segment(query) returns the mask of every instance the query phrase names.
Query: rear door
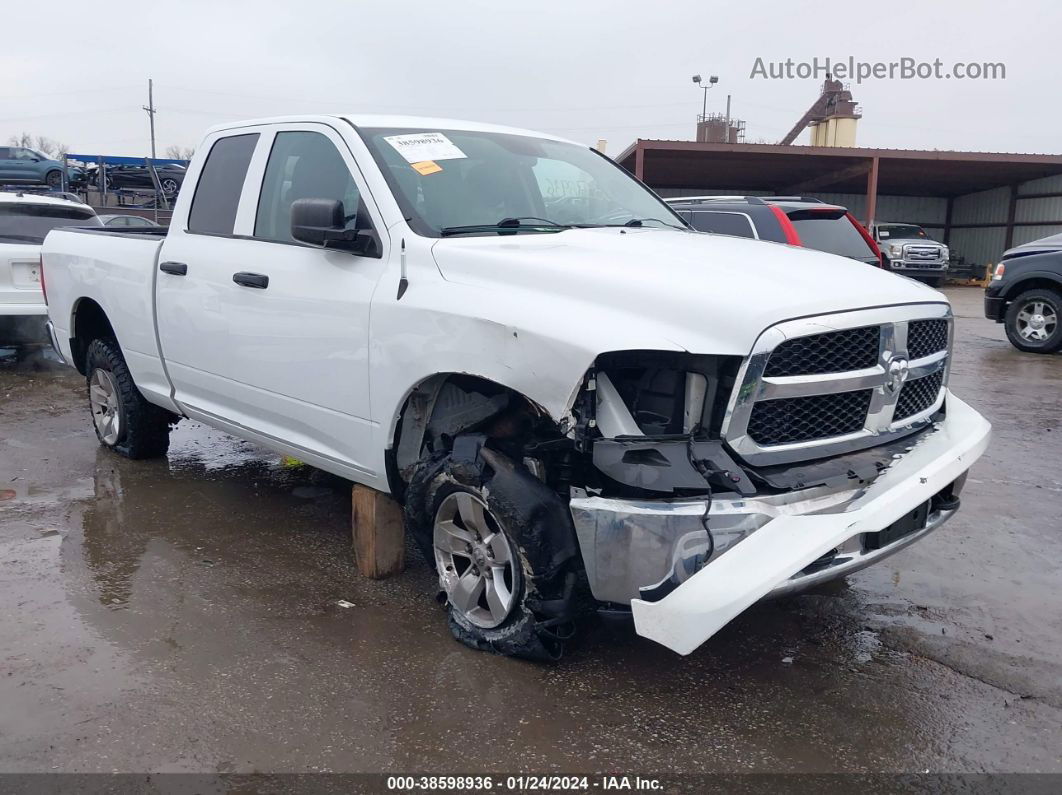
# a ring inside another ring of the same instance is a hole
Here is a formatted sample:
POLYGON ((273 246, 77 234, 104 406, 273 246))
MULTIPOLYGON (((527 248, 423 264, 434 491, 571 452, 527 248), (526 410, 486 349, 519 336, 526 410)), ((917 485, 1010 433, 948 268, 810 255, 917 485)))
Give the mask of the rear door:
POLYGON ((44 176, 40 158, 38 154, 29 149, 22 147, 10 147, 11 158, 8 162, 8 169, 10 173, 10 178, 17 181, 30 183, 43 181, 44 176))
POLYGON ((160 268, 173 261, 185 266, 185 275, 159 272, 157 293, 159 333, 178 401, 191 415, 241 426, 323 468, 356 479, 370 474, 372 443, 368 375, 368 323, 370 298, 384 266, 385 242, 371 257, 307 246, 290 237, 291 203, 300 198, 330 198, 342 200, 350 224, 381 231, 383 226, 355 162, 340 134, 327 124, 285 124, 243 129, 205 142, 208 154, 198 175, 189 174, 195 185, 192 197, 181 201, 160 256, 160 268))

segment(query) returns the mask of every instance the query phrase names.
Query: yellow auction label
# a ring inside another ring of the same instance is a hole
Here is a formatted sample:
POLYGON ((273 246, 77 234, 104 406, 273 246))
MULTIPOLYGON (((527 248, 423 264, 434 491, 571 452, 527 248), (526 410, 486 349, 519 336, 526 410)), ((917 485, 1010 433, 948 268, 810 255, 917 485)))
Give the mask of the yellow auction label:
POLYGON ((412 163, 412 168, 422 175, 428 175, 442 171, 442 168, 435 161, 429 160, 412 163))

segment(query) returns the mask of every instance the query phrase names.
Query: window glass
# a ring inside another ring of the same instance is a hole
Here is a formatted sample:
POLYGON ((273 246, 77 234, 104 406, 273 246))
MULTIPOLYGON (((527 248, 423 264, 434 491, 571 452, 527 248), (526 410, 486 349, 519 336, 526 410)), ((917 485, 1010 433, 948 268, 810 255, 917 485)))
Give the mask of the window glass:
POLYGON ((883 238, 902 239, 927 239, 932 240, 925 230, 916 225, 900 224, 891 224, 878 226, 880 236, 883 238))
POLYGON ((190 212, 188 227, 189 232, 211 234, 232 234, 240 197, 249 163, 259 136, 254 133, 221 138, 213 144, 198 180, 190 212))
POLYGON ((756 237, 750 220, 746 215, 740 213, 705 211, 694 211, 692 215, 692 226, 699 231, 751 238, 756 237))
POLYGON ((436 237, 454 234, 502 234, 559 232, 570 227, 621 226, 625 224, 686 228, 672 210, 619 166, 585 146, 525 135, 467 130, 437 130, 361 128, 361 134, 415 232, 436 237), (418 139, 435 141, 432 146, 415 145, 418 139))
POLYGON ((790 217, 803 246, 852 258, 865 259, 875 257, 874 253, 861 234, 846 216, 832 217, 826 215, 816 216, 810 213, 802 217, 790 217))
POLYGON ((300 199, 330 199, 342 202, 348 229, 367 228, 371 225, 361 206, 359 191, 350 170, 333 143, 325 135, 315 132, 298 131, 277 133, 267 164, 258 205, 254 234, 256 238, 275 241, 294 242, 290 228, 292 203, 300 199))
POLYGON ((47 233, 55 228, 66 226, 103 226, 92 208, 81 208, 50 204, 24 204, 0 202, 0 243, 23 242, 34 244, 42 243, 47 233))
POLYGON ((7 147, 0 147, 0 159, 11 159, 10 149, 7 147))

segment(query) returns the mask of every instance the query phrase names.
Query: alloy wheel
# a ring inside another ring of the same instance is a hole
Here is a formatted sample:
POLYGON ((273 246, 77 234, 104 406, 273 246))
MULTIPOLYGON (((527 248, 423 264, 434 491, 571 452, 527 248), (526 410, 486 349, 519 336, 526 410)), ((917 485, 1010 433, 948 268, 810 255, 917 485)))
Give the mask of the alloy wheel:
POLYGON ((1041 300, 1027 302, 1017 313, 1015 320, 1018 334, 1024 339, 1031 342, 1041 342, 1050 338, 1055 332, 1058 326, 1058 313, 1054 306, 1041 300))
POLYGON ((117 384, 111 372, 101 369, 95 369, 92 375, 89 387, 89 398, 93 421, 101 439, 105 444, 112 446, 117 443, 122 429, 122 421, 117 384))
POLYGON ((484 502, 471 493, 461 491, 446 495, 436 512, 433 533, 434 553, 441 586, 446 594, 450 605, 474 625, 488 630, 503 623, 513 610, 519 590, 519 563, 510 543, 498 522, 484 502))

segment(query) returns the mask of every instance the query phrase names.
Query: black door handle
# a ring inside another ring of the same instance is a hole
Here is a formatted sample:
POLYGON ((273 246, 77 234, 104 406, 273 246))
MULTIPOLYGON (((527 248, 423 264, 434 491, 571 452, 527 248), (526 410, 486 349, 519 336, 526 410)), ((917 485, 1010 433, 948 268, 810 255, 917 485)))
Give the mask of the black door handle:
POLYGON ((173 275, 183 276, 187 274, 187 264, 183 263, 168 261, 160 264, 159 268, 162 272, 173 275))
POLYGON ((269 277, 266 275, 248 272, 237 272, 232 276, 234 283, 244 286, 259 289, 267 289, 269 282, 269 277))

